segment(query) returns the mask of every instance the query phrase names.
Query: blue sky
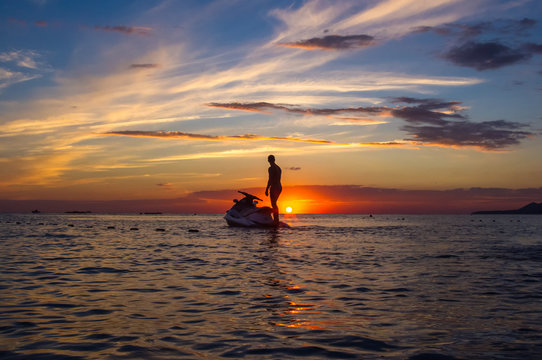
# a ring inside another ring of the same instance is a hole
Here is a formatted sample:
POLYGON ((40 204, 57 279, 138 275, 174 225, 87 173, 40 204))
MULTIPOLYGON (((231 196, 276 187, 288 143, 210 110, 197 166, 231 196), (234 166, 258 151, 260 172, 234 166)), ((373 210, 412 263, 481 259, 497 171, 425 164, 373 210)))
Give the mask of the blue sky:
POLYGON ((542 4, 538 1, 387 0, 375 1, 0 1, 0 158, 1 164, 0 199, 121 199, 172 198, 200 191, 265 186, 267 153, 274 153, 285 172, 286 185, 359 185, 384 188, 441 190, 472 187, 517 189, 540 187, 541 169, 542 73, 542 4))

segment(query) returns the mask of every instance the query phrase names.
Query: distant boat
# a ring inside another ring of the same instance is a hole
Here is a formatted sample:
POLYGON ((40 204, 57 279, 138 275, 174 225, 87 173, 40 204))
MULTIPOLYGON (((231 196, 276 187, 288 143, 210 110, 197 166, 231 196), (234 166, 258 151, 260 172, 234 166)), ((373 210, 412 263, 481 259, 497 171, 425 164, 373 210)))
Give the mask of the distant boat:
POLYGON ((69 214, 88 214, 92 212, 90 211, 67 211, 64 213, 69 214))
POLYGON ((160 215, 163 213, 161 212, 140 212, 141 215, 160 215))
POLYGON ((36 214, 40 213, 40 211, 36 209, 34 210, 32 210, 33 215, 34 214, 36 214))
POLYGON ((498 214, 516 214, 521 215, 526 214, 524 215, 533 214, 542 214, 542 203, 533 202, 519 209, 513 210, 506 210, 484 211, 477 211, 472 213, 472 215, 482 215, 489 214, 493 215, 498 214))

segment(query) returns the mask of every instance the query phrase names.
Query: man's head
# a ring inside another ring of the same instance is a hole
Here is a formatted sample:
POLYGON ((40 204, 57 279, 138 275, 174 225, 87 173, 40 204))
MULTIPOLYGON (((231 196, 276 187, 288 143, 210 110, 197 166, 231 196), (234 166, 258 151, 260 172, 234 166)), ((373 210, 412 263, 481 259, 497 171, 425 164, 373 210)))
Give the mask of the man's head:
POLYGON ((268 161, 269 163, 273 163, 275 162, 275 158, 274 155, 269 155, 268 157, 268 161))

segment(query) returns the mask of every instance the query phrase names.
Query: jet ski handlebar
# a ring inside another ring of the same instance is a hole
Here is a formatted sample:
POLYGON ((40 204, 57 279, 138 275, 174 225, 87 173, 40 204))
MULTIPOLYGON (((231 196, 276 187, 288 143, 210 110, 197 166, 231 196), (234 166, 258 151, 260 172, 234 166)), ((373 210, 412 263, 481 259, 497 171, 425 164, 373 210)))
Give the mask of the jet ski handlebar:
POLYGON ((255 196, 248 193, 241 191, 237 191, 242 194, 246 197, 251 199, 255 199, 260 201, 264 201, 263 200, 255 196))

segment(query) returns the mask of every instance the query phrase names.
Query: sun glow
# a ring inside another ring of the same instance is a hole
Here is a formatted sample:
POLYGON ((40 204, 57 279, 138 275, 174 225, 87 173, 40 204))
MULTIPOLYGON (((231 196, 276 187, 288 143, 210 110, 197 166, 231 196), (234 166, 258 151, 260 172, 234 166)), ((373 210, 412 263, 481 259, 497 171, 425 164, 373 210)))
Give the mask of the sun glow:
POLYGON ((292 213, 293 210, 292 207, 287 206, 285 210, 286 210, 286 213, 292 213))

